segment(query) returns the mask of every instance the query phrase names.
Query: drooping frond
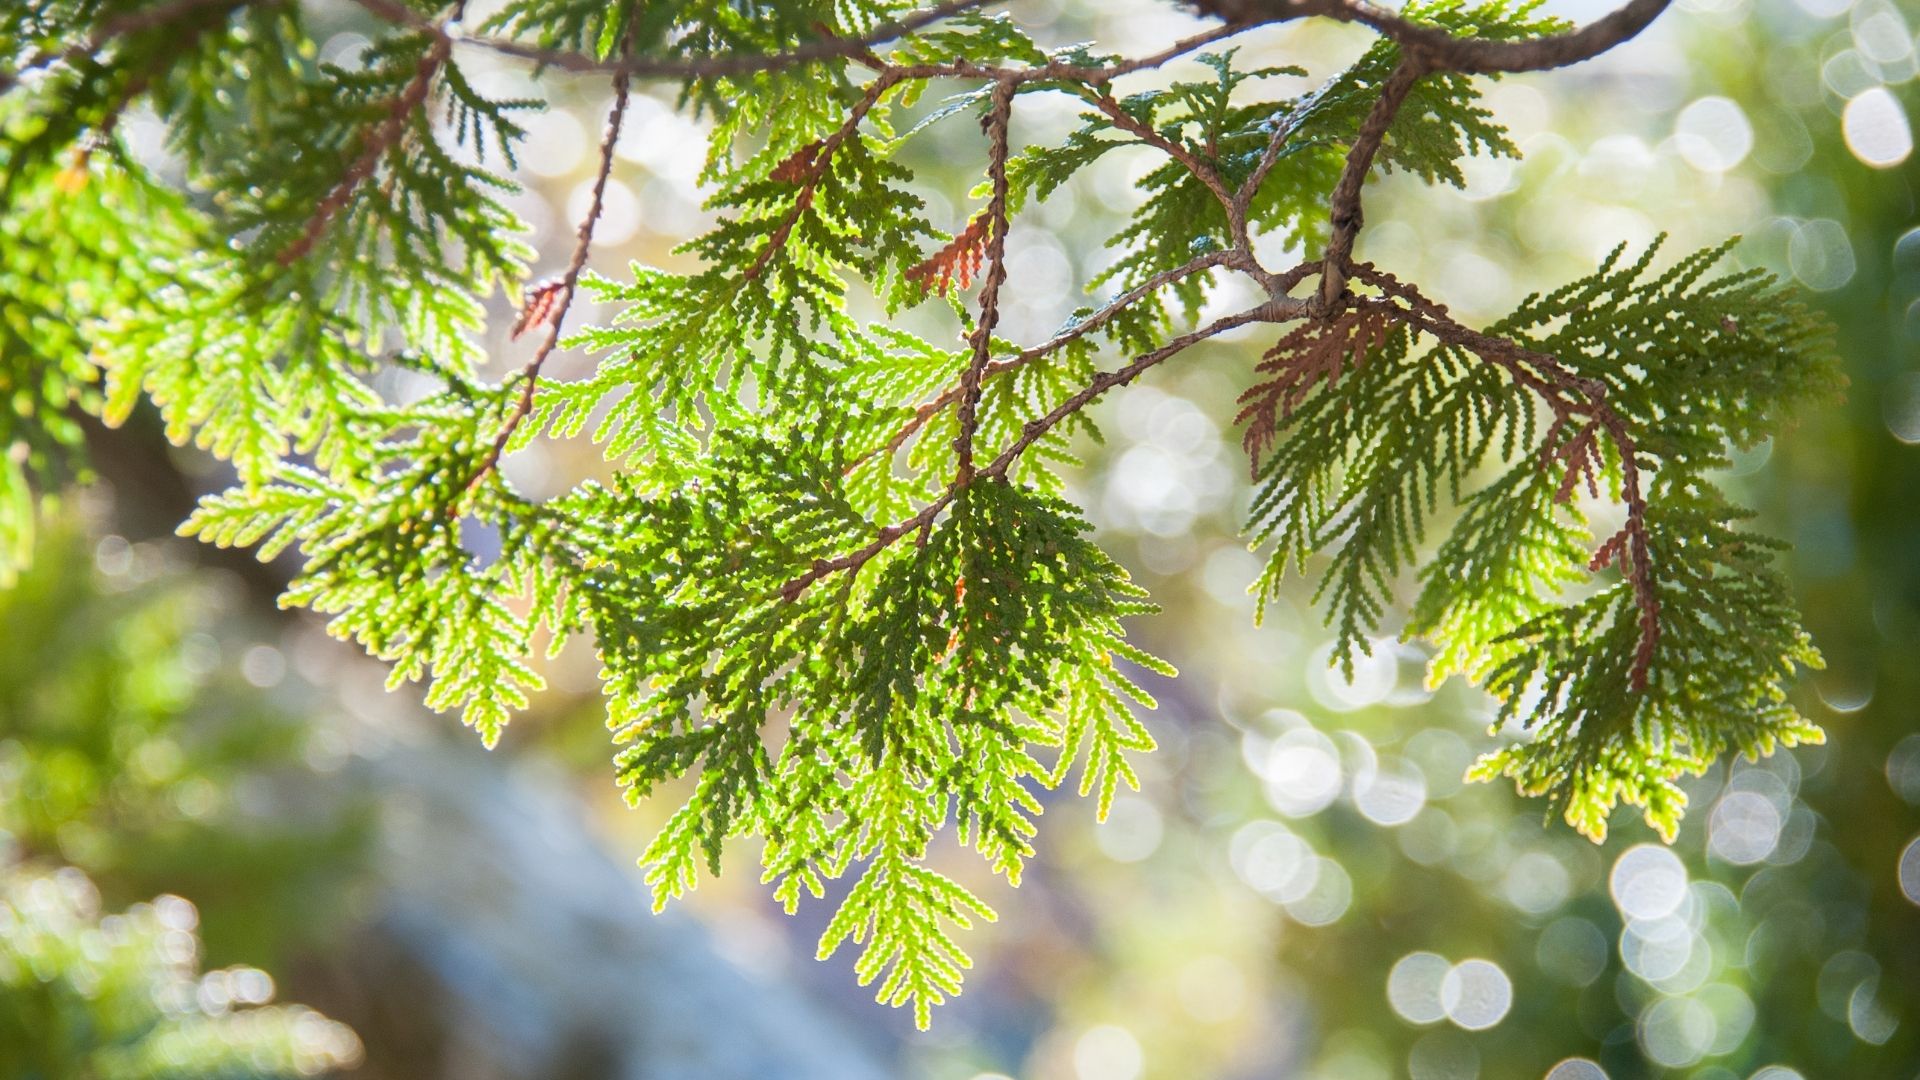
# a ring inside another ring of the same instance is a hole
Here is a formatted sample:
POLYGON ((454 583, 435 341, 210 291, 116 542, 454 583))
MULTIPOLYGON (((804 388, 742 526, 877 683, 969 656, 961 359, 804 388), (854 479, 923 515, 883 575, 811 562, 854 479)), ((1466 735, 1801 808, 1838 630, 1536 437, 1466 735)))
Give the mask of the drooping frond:
POLYGON ((1700 251, 1655 274, 1656 244, 1630 265, 1618 251, 1591 277, 1529 301, 1485 335, 1466 332, 1393 279, 1357 268, 1383 292, 1342 319, 1289 333, 1268 353, 1242 414, 1260 488, 1251 513, 1256 542, 1274 545, 1257 593, 1270 598, 1288 573, 1324 553, 1317 597, 1329 607, 1343 664, 1385 624, 1393 599, 1443 504, 1464 510, 1423 570, 1407 633, 1433 641, 1432 681, 1459 673, 1484 684, 1501 701, 1500 718, 1536 732, 1534 739, 1488 757, 1478 775, 1511 775, 1526 793, 1552 797, 1573 826, 1598 839, 1616 802, 1643 807, 1650 824, 1671 836, 1684 802, 1676 782, 1731 748, 1755 755, 1820 736, 1784 698, 1795 666, 1819 664, 1768 554, 1775 545, 1737 527, 1744 513, 1726 503, 1708 475, 1727 464, 1727 450, 1758 440, 1783 410, 1834 389, 1821 325, 1758 273, 1706 276, 1725 248, 1700 251), (1593 537, 1574 495, 1620 500, 1626 522, 1607 536, 1593 537), (1692 388, 1716 403, 1712 409, 1672 409, 1692 388), (1497 479, 1469 491, 1477 472, 1498 465, 1497 479), (1378 325, 1404 317, 1410 326, 1379 338, 1378 325), (1579 587, 1600 573, 1600 590, 1584 596, 1579 587))

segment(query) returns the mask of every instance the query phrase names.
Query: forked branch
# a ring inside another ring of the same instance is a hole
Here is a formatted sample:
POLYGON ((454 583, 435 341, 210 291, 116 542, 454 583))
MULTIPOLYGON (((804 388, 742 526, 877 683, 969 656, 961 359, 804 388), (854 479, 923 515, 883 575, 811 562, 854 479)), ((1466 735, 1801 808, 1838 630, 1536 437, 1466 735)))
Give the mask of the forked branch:
MULTIPOLYGON (((1276 322, 1304 316, 1304 304, 1270 301, 1258 307, 1227 316, 1175 338, 1118 369, 1100 375, 1044 415, 1026 422, 1020 435, 972 477, 972 483, 984 478, 1001 478, 1037 440, 1109 390, 1127 384, 1147 370, 1198 343, 1235 328, 1257 322, 1276 322)), ((964 490, 960 484, 949 484, 944 491, 911 517, 881 529, 872 543, 838 558, 817 560, 809 570, 786 583, 778 592, 781 600, 796 601, 811 585, 837 572, 855 572, 898 540, 931 525, 964 490)))
MULTIPOLYGON (((1166 287, 1195 274, 1234 262, 1234 252, 1215 251, 1176 268, 1160 272, 1044 342, 1026 349, 1011 357, 989 363, 984 370, 984 379, 991 379, 1053 354, 1105 325, 1140 301, 1166 287)), ((943 391, 933 399, 919 406, 914 415, 881 447, 860 456, 848 466, 849 471, 879 455, 892 455, 935 416, 958 400, 962 388, 956 384, 943 391)))
POLYGON ((1653 580, 1646 520, 1647 510, 1636 443, 1624 418, 1606 401, 1606 385, 1573 372, 1553 356, 1472 329, 1455 321, 1444 307, 1426 298, 1413 287, 1365 263, 1350 266, 1355 278, 1382 291, 1385 298, 1361 302, 1361 310, 1379 314, 1469 352, 1505 370, 1517 382, 1539 395, 1556 416, 1543 449, 1564 461, 1569 471, 1560 488, 1566 495, 1586 464, 1581 458, 1598 450, 1580 443, 1593 437, 1581 424, 1581 417, 1605 432, 1620 463, 1622 503, 1626 512, 1626 523, 1595 552, 1589 567, 1594 570, 1617 564, 1631 586, 1638 615, 1638 643, 1628 679, 1633 690, 1644 690, 1660 634, 1660 604, 1653 580), (1555 434, 1571 427, 1578 430, 1564 447, 1555 446, 1555 434))
POLYGON ((1421 51, 1435 68, 1470 74, 1508 73, 1547 70, 1593 58, 1636 36, 1667 8, 1671 0, 1630 0, 1623 7, 1588 25, 1566 33, 1522 40, 1497 40, 1451 34, 1442 29, 1408 20, 1398 13, 1365 0, 1191 0, 1198 9, 1237 25, 1248 26, 1304 16, 1316 16, 1363 24, 1408 49, 1421 51))
POLYGON ((306 256, 321 239, 335 216, 346 207, 361 187, 376 171, 382 159, 401 139, 416 113, 425 103, 432 91, 434 80, 450 56, 451 40, 444 28, 461 18, 467 0, 457 0, 446 21, 437 27, 432 42, 423 54, 410 81, 389 103, 387 114, 366 136, 361 151, 332 189, 319 201, 300 236, 279 253, 278 260, 283 266, 290 266, 306 256))

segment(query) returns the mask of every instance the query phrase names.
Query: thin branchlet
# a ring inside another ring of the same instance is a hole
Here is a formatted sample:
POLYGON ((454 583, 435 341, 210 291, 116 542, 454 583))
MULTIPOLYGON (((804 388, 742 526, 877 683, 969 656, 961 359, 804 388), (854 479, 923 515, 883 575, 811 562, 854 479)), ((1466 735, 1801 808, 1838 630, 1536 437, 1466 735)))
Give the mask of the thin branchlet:
POLYGON ((1596 552, 1590 567, 1597 570, 1625 554, 1622 572, 1631 584, 1638 615, 1638 640, 1629 673, 1629 684, 1636 692, 1645 688, 1660 636, 1660 601, 1654 584, 1647 528, 1648 511, 1635 440, 1625 419, 1608 403, 1603 384, 1577 375, 1554 357, 1472 329, 1455 321, 1444 307, 1424 297, 1416 288, 1366 264, 1352 264, 1349 268, 1357 279, 1376 287, 1389 299, 1365 304, 1363 308, 1428 333, 1440 341, 1466 349, 1508 372, 1516 381, 1538 395, 1554 413, 1556 426, 1564 427, 1585 416, 1602 430, 1614 445, 1621 469, 1621 500, 1626 512, 1625 525, 1596 552))
MULTIPOLYGON (((1179 267, 1161 271, 1044 342, 1027 348, 1013 356, 988 363, 983 372, 983 382, 1052 355, 1088 334, 1101 329, 1146 297, 1195 274, 1234 262, 1234 252, 1219 251, 1205 255, 1179 267)), ((959 399, 962 387, 956 384, 919 406, 912 417, 881 446, 858 457, 846 468, 850 471, 876 456, 887 456, 896 452, 935 416, 959 399)))
POLYGON ((1109 93, 1096 92, 1090 95, 1094 105, 1116 128, 1165 153, 1201 182, 1220 204, 1231 213, 1235 201, 1215 167, 1181 143, 1167 137, 1125 111, 1109 93))
POLYGON ((1348 151, 1341 176, 1330 197, 1330 237, 1323 257, 1324 271, 1315 311, 1320 318, 1335 316, 1345 285, 1345 276, 1352 248, 1363 222, 1361 196, 1364 183, 1389 128, 1416 83, 1426 70, 1426 64, 1417 52, 1402 59, 1381 90, 1348 151))
MULTIPOLYGON (((1261 306, 1221 318, 1170 340, 1165 344, 1141 355, 1119 369, 1099 375, 1047 413, 1024 424, 1020 434, 987 465, 978 469, 969 482, 1002 477, 1036 441, 1111 389, 1128 384, 1145 371, 1199 343, 1236 328, 1258 322, 1278 322, 1305 316, 1305 302, 1269 301, 1261 306)), ((794 601, 813 584, 835 573, 854 573, 905 535, 923 534, 964 490, 962 485, 952 484, 914 515, 879 530, 873 541, 865 546, 836 558, 816 560, 810 569, 785 583, 777 593, 782 600, 794 601)))
POLYGON ((986 274, 979 298, 980 315, 970 341, 971 355, 961 382, 958 413, 958 430, 954 443, 956 461, 955 486, 963 487, 972 481, 974 473, 974 440, 978 425, 977 414, 985 375, 992 358, 993 333, 999 322, 999 292, 1007 276, 1006 261, 1009 186, 1007 172, 1011 110, 1015 87, 1010 81, 1001 80, 994 85, 986 125, 989 148, 988 174, 991 187, 990 200, 985 216, 989 232, 985 254, 986 274))
MULTIPOLYGON (((410 81, 388 104, 386 116, 366 134, 359 153, 337 182, 315 206, 301 234, 277 254, 281 265, 291 265, 303 259, 318 243, 337 214, 349 204, 362 186, 376 171, 385 155, 398 143, 432 93, 436 79, 451 54, 451 41, 442 27, 422 54, 410 81)), ((445 20, 449 24, 455 22, 463 15, 466 0, 458 0, 445 20)))
MULTIPOLYGON (((577 290, 578 280, 590 256, 595 228, 603 210, 605 193, 614 167, 615 152, 629 104, 632 80, 622 71, 613 78, 613 98, 598 152, 598 165, 589 203, 577 229, 575 245, 567 267, 556 282, 530 293, 515 334, 543 322, 547 330, 535 352, 519 375, 522 385, 514 406, 464 488, 470 493, 494 470, 519 425, 533 412, 541 370, 559 343, 564 321, 577 290)), ((631 48, 631 28, 621 48, 625 51, 631 48)))
MULTIPOLYGON (((788 176, 798 176, 800 187, 787 214, 743 274, 743 280, 751 281, 757 278, 784 247, 803 214, 811 207, 816 189, 830 170, 834 154, 850 138, 854 138, 866 116, 889 90, 904 79, 894 70, 889 70, 874 79, 837 129, 810 152, 808 163, 788 171, 788 176)), ((775 170, 787 169, 788 162, 782 162, 775 170)))

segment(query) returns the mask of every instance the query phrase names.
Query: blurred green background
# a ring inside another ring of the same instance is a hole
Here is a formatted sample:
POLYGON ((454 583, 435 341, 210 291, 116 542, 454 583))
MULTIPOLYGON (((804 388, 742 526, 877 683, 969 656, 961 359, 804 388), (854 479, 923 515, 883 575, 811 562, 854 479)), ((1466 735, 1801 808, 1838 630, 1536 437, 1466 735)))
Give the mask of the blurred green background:
MULTIPOLYGON (((1689 785, 1689 817, 1671 848, 1624 812, 1604 847, 1590 844, 1505 787, 1461 784, 1473 756, 1518 734, 1489 732, 1487 700, 1458 683, 1426 688, 1420 649, 1386 638, 1349 681, 1328 670, 1326 638, 1304 590, 1251 626, 1254 557, 1237 536, 1247 488, 1231 404, 1265 343, 1255 333, 1199 349, 1101 406, 1106 439, 1071 483, 1110 546, 1168 609, 1135 628, 1143 644, 1182 668, 1151 723, 1163 746, 1104 826, 1077 800, 1054 799, 1025 885, 1012 892, 956 857, 950 871, 981 887, 1001 921, 968 934, 977 970, 924 1036, 854 986, 848 960, 812 961, 826 903, 785 918, 748 873, 705 882, 685 913, 651 917, 631 864, 662 815, 618 800, 590 654, 576 647, 550 665, 552 687, 489 758, 450 720, 419 716, 412 689, 385 694, 377 666, 272 607, 275 573, 168 537, 209 466, 139 427, 92 439, 100 487, 70 496, 32 571, 0 599, 0 836, 18 900, 0 900, 0 940, 25 934, 18 911, 68 912, 70 927, 155 897, 163 926, 199 926, 182 971, 194 1015, 230 1016, 275 989, 354 1028, 310 1027, 298 1069, 364 1078, 878 1076, 1092 1080, 1271 1077, 1783 1080, 1920 1077, 1920 156, 1920 11, 1879 0, 1685 0, 1636 41, 1582 67, 1489 84, 1488 103, 1526 152, 1523 161, 1473 161, 1458 192, 1391 178, 1371 189, 1359 253, 1480 322, 1592 268, 1610 248, 1667 234, 1673 255, 1744 234, 1734 258, 1797 280, 1836 323, 1851 390, 1724 477, 1792 547, 1788 563, 1828 669, 1802 678, 1797 694, 1830 741, 1760 762, 1724 762, 1689 785)), ((1078 305, 1152 158, 1144 151, 1080 178, 1015 226, 1005 336, 1038 340, 1078 305)), ((596 265, 615 274, 627 258, 673 263, 672 245, 699 231, 701 129, 661 91, 637 101, 610 189, 596 265)), ((534 121, 520 209, 555 265, 585 199, 605 89, 562 82, 562 108, 534 121)), ((1021 0, 1007 7, 1044 44, 1092 39, 1117 52, 1150 50, 1195 26, 1172 4, 1021 0)), ((969 124, 950 124, 913 152, 939 224, 962 222, 979 150, 969 124)), ((1245 34, 1246 58, 1332 74, 1368 42, 1354 27, 1308 25, 1245 34)), ((590 446, 540 445, 505 463, 511 480, 537 497, 598 466, 590 446)), ((1075 110, 1035 96, 1018 103, 1016 138, 1058 139, 1075 110)), ((0 1077, 39 1075, 19 1050, 47 1032, 0 1017, 0 1077)), ((335 56, 363 47, 364 17, 340 3, 318 8, 335 56)), ((523 362, 503 306, 492 347, 501 371, 523 362)), ((1579 0, 1547 9, 1583 21, 1607 6, 1579 0)), ((526 75, 505 64, 481 74, 507 88, 526 75)), ((128 138, 156 142, 153 123, 129 117, 128 138)), ((553 373, 579 375, 586 358, 562 356, 553 373)))

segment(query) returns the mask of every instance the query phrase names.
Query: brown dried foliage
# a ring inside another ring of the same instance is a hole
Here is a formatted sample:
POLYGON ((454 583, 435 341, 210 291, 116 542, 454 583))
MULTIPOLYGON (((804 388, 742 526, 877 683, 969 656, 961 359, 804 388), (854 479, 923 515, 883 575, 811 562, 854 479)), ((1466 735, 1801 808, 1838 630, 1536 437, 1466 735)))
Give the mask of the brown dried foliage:
POLYGON ((1382 314, 1368 310, 1355 310, 1327 322, 1310 322, 1285 335, 1265 353, 1255 372, 1263 377, 1237 399, 1242 406, 1235 422, 1247 424, 1242 442, 1256 471, 1259 461, 1277 436, 1280 427, 1318 386, 1334 387, 1347 369, 1360 367, 1369 351, 1384 342, 1393 324, 1382 314))
POLYGON ((906 279, 917 284, 925 291, 936 291, 943 297, 956 282, 961 289, 968 288, 983 266, 986 245, 990 237, 988 216, 983 214, 974 218, 962 232, 928 258, 904 272, 906 279))
POLYGON ((567 290, 567 282, 560 278, 550 278, 537 283, 529 288, 517 319, 511 330, 510 338, 516 340, 529 330, 549 322, 558 313, 563 295, 567 290))
POLYGON ((769 174, 771 179, 782 183, 803 184, 811 179, 818 158, 823 147, 822 141, 815 140, 793 152, 776 165, 769 174))
POLYGON ((1571 413, 1562 413, 1556 417, 1541 447, 1542 467, 1551 468, 1558 464, 1565 470, 1555 496, 1555 501, 1564 504, 1570 502, 1582 482, 1594 498, 1600 498, 1598 479, 1602 466, 1598 423, 1591 421, 1584 423, 1570 439, 1561 440, 1559 436, 1571 418, 1571 413))

